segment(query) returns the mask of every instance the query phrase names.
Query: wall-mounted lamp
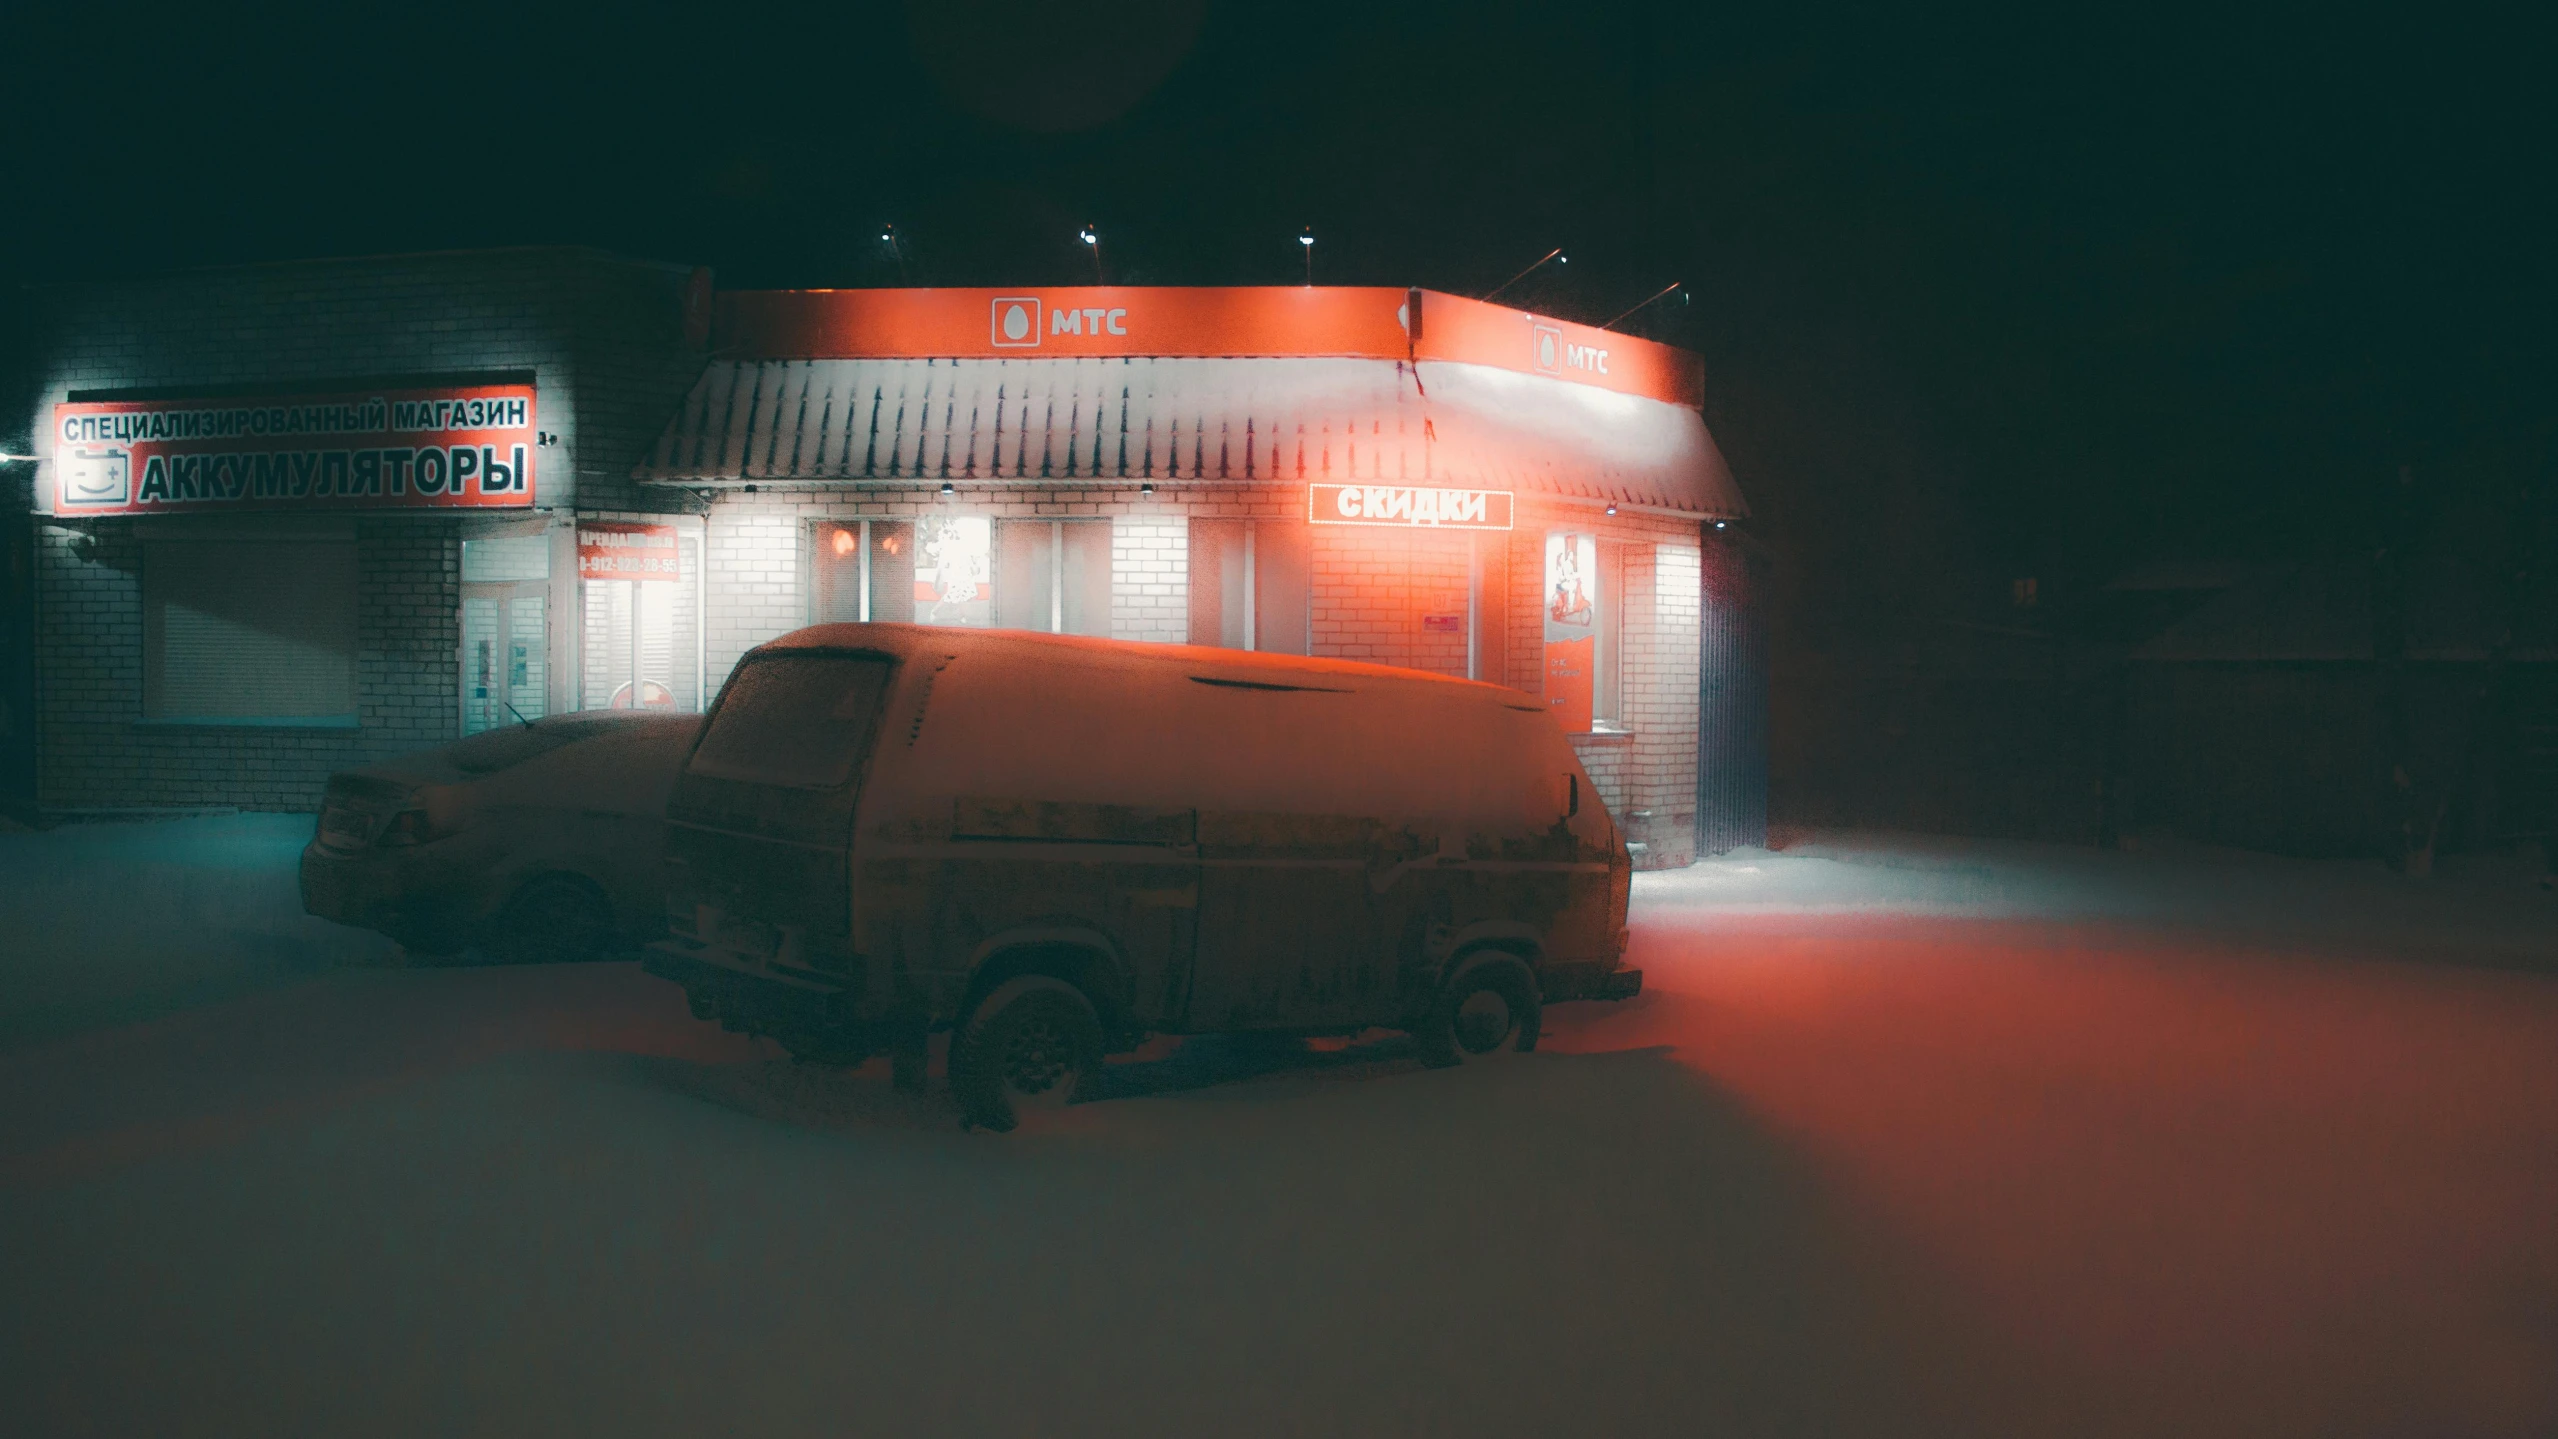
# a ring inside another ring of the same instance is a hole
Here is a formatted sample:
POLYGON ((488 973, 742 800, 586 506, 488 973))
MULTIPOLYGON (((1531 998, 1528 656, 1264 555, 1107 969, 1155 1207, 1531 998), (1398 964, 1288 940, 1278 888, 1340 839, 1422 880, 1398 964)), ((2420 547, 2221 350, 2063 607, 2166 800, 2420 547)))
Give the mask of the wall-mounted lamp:
POLYGON ((1149 482, 1141 484, 1140 497, 1151 499, 1155 493, 1155 487, 1149 482))
POLYGON ((1615 516, 1618 512, 1618 507, 1616 503, 1612 501, 1605 506, 1604 513, 1609 516, 1615 516))
POLYGON ((955 497, 955 486, 951 482, 945 481, 941 486, 939 491, 940 499, 949 500, 955 497))
POLYGON ((1302 230, 1298 238, 1305 260, 1305 284, 1311 288, 1312 283, 1311 262, 1312 250, 1315 244, 1315 238, 1309 225, 1302 230))

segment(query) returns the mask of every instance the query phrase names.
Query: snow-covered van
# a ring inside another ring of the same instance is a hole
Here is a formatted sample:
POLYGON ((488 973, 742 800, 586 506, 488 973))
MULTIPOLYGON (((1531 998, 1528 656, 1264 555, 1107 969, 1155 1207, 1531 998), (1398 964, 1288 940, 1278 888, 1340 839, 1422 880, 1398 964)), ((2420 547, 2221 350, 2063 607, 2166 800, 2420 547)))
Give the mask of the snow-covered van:
POLYGON ((1535 1046, 1544 1002, 1633 996, 1641 972, 1620 968, 1631 865, 1623 841, 1562 733, 1537 699, 1506 688, 1351 662, 1025 633, 882 624, 804 628, 746 654, 728 680, 676 785, 668 809, 669 938, 650 948, 647 967, 685 987, 695 1012, 819 1062, 850 1063, 886 1049, 901 1084, 921 1084, 928 1033, 951 1028, 950 1081, 973 1122, 1008 1129, 1019 1107, 1066 1103, 1102 1059, 1152 1033, 1344 1034, 1379 1025, 1410 1030, 1425 1061, 1445 1065, 1535 1046))

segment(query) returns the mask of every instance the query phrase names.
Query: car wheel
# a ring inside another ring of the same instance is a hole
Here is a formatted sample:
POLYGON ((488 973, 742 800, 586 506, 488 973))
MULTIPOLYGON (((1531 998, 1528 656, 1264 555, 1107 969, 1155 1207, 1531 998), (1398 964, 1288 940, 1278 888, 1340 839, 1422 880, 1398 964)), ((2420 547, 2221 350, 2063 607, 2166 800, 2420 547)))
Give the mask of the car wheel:
POLYGON ((560 875, 533 880, 515 895, 500 916, 489 947, 496 958, 508 963, 546 963, 594 960, 609 952, 614 938, 609 907, 601 895, 583 881, 560 875))
POLYGON ((1443 987, 1413 1034, 1425 1066, 1440 1068, 1487 1062, 1504 1056, 1534 1051, 1541 1029, 1541 998, 1533 974, 1521 960, 1505 954, 1462 963, 1443 987))
POLYGON ((1006 981, 977 1005, 954 1038, 949 1065, 953 1089, 970 1123, 1000 1132, 1012 1130, 1026 1113, 1059 1109, 1072 1102, 1099 1067, 1103 1037, 1100 1021, 1092 1003, 1075 986, 1049 976, 1029 975, 1006 981))

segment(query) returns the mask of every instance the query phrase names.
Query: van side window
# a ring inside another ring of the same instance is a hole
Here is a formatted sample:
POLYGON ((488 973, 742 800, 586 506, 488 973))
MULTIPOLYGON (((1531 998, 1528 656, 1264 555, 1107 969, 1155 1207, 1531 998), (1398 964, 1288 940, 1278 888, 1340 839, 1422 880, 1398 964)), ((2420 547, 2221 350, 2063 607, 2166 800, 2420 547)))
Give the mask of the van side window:
POLYGON ((690 762, 689 773, 750 783, 798 788, 834 788, 847 783, 871 745, 892 665, 882 657, 785 653, 750 659, 737 670, 690 762))

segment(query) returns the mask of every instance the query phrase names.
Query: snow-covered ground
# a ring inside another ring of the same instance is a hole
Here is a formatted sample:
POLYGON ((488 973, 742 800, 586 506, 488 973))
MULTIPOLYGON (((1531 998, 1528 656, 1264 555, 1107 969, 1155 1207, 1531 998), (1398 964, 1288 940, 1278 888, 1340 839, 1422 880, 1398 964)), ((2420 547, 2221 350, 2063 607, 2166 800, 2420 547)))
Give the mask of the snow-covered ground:
POLYGON ((314 824, 308 815, 236 814, 152 822, 80 824, 39 832, 0 826, 0 989, 0 1049, 36 1038, 137 1019, 315 976, 343 965, 386 962, 397 949, 385 939, 309 917, 301 912, 296 865, 314 824))
POLYGON ((2558 1422, 2558 903, 2519 861, 2455 864, 2426 886, 2378 870, 2162 847, 2127 855, 1878 836, 1829 836, 1640 880, 1633 928, 1650 991, 1633 1005, 1559 1007, 1539 1055, 1490 1070, 1423 1072, 1390 1035, 1278 1055, 1215 1041, 1153 1044, 1051 1132, 962 1134, 945 1096, 896 1096, 881 1068, 827 1076, 690 1021, 676 992, 629 967, 386 969, 387 943, 299 916, 291 872, 308 820, 242 816, 0 835, 0 1403, 14 1433, 773 1433, 2552 1434, 2558 1422))

